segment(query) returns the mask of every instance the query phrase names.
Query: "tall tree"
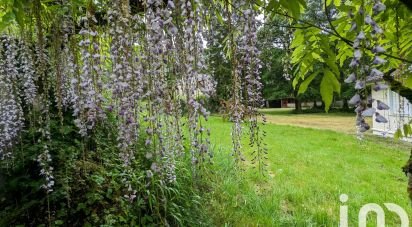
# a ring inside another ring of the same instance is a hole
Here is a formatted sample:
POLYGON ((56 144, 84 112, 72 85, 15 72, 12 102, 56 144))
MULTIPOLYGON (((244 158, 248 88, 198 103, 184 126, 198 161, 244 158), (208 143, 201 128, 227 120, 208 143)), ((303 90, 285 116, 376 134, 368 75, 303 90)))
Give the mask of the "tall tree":
POLYGON ((290 61, 290 45, 292 40, 289 22, 282 17, 277 17, 266 22, 259 32, 259 47, 262 51, 261 58, 263 63, 262 76, 262 81, 264 85, 263 93, 265 100, 275 100, 293 98, 295 101, 295 108, 296 112, 300 112, 302 109, 302 101, 315 101, 320 99, 318 88, 315 82, 311 84, 309 89, 303 94, 298 92, 300 84, 297 84, 295 88, 293 87, 292 72, 290 61))

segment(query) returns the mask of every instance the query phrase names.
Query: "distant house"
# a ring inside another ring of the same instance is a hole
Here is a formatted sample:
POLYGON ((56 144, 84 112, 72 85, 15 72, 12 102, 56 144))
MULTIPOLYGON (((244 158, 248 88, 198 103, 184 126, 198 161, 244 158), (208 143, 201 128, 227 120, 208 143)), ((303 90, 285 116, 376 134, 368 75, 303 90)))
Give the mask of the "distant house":
MULTIPOLYGON (((265 106, 267 107, 265 108, 295 108, 295 99, 293 98, 281 98, 283 99, 270 100, 266 100, 265 106)), ((311 108, 314 106, 314 102, 312 101, 302 101, 301 104, 302 108, 311 108)), ((321 106, 322 104, 322 102, 321 101, 317 101, 317 106, 321 106)))
MULTIPOLYGON (((408 102, 408 100, 400 96, 396 93, 389 89, 378 91, 374 91, 372 88, 372 98, 376 100, 380 100, 389 106, 391 108, 388 110, 378 110, 379 113, 385 117, 388 121, 388 123, 377 123, 375 120, 375 114, 373 117, 373 123, 372 128, 373 134, 384 136, 389 136, 393 137, 394 134, 398 128, 403 128, 403 125, 409 123, 412 119, 412 104, 408 102)), ((373 107, 377 109, 377 102, 373 102, 373 107)))
POLYGON ((286 98, 271 100, 266 100, 266 107, 269 108, 294 108, 295 102, 296 101, 292 98, 287 98, 286 96, 286 98))

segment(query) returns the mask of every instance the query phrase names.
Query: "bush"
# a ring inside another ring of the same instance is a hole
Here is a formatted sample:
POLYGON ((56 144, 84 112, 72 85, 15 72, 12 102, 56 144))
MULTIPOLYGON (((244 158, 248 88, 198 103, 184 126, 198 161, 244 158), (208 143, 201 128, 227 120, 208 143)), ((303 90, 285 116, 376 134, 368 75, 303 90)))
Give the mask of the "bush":
POLYGON ((40 171, 36 158, 44 144, 36 142, 40 135, 34 124, 22 135, 20 143, 16 148, 14 159, 1 162, 0 183, 0 226, 23 225, 29 226, 46 224, 53 225, 76 226, 85 225, 91 226, 106 225, 110 226, 163 225, 183 226, 198 225, 208 220, 203 216, 202 210, 200 192, 193 182, 190 167, 190 162, 184 159, 177 161, 177 181, 173 183, 166 183, 155 177, 149 179, 145 170, 150 168, 148 161, 143 156, 143 151, 138 149, 136 159, 132 166, 131 171, 125 173, 123 163, 119 157, 117 146, 114 120, 110 119, 97 127, 93 135, 86 139, 82 139, 78 134, 70 113, 66 114, 62 124, 56 115, 51 119, 51 130, 52 140, 50 148, 54 170, 55 184, 53 191, 47 194, 41 187, 45 179, 39 175, 40 171), (135 191, 136 196, 131 203, 125 195, 135 191), (132 191, 124 187, 126 177, 131 183, 132 191))

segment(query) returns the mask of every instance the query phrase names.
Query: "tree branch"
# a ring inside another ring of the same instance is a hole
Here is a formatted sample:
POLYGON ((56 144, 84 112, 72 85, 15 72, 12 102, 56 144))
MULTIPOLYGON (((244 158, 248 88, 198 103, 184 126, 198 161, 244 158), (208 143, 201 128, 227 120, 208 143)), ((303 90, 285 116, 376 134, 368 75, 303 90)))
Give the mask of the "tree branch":
POLYGON ((334 25, 333 26, 332 21, 330 17, 329 13, 327 9, 327 0, 324 1, 325 13, 326 17, 329 24, 329 25, 334 33, 335 33, 336 37, 340 38, 340 39, 346 43, 351 45, 352 47, 353 43, 353 42, 345 38, 341 35, 339 33, 336 29, 334 25))
MULTIPOLYGON (((271 12, 275 14, 289 18, 294 20, 297 22, 305 24, 309 26, 309 27, 313 27, 338 38, 342 41, 348 45, 352 47, 353 45, 353 41, 341 36, 340 34, 336 32, 336 28, 334 32, 334 28, 331 22, 330 25, 332 25, 331 30, 323 28, 315 24, 305 20, 299 19, 296 18, 287 14, 277 11, 272 10, 271 12)), ((412 60, 406 59, 396 56, 386 53, 381 53, 381 55, 394 59, 399 60, 403 62, 412 64, 412 60)), ((366 50, 372 51, 372 47, 366 47, 365 46, 362 48, 368 49, 366 50)), ((261 7, 258 3, 254 3, 257 5, 261 7)))

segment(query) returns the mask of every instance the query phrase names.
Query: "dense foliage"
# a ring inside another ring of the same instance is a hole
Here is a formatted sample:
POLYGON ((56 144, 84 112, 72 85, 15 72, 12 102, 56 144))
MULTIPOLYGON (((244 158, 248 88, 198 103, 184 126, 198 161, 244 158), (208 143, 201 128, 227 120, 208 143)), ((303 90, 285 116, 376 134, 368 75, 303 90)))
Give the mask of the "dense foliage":
MULTIPOLYGON (((0 124, 0 155, 5 182, 1 197, 4 202, 1 220, 6 224, 55 224, 130 225, 139 224, 186 225, 200 216, 190 214, 199 208, 196 189, 207 172, 213 154, 210 148, 209 131, 205 126, 209 113, 206 107, 207 100, 215 94, 215 81, 207 72, 204 47, 209 22, 213 20, 208 14, 216 5, 198 1, 153 0, 133 2, 124 0, 102 1, 4 1, 1 5, 1 28, 3 32, 0 48, 1 113, 0 124), (24 185, 25 191, 17 190, 24 185)), ((243 120, 248 119, 250 143, 255 149, 252 162, 263 172, 265 151, 258 121, 259 114, 257 110, 262 104, 259 53, 257 46, 257 11, 251 10, 253 3, 245 1, 234 4, 222 1, 224 17, 230 22, 230 45, 233 81, 230 114, 233 121, 233 155, 236 161, 244 160, 240 146, 243 135, 243 120)))
MULTIPOLYGON (((370 108, 373 101, 367 88, 367 83, 374 83, 373 89, 378 91, 389 87, 381 82, 387 82, 392 90, 410 100, 408 93, 410 72, 409 68, 411 63, 410 47, 412 43, 409 35, 411 16, 409 9, 399 1, 324 1, 321 13, 326 18, 320 24, 306 18, 302 19, 294 18, 298 25, 292 43, 293 51, 292 60, 299 66, 294 81, 295 85, 299 82, 310 84, 314 78, 321 76, 322 80, 320 89, 322 97, 328 109, 332 102, 334 93, 341 93, 341 72, 345 72, 345 82, 349 84, 354 83, 353 87, 358 93, 349 100, 349 104, 356 107, 357 118, 356 123, 360 137, 371 127, 365 122, 364 117, 375 115, 376 121, 384 123, 388 121, 374 109, 370 108), (322 67, 314 68, 313 65, 321 65, 322 67), (348 68, 352 69, 350 71, 344 70, 348 68)), ((389 107, 381 100, 376 100, 379 110, 385 110, 389 107)), ((403 130, 404 135, 410 134, 409 130, 403 130)))

